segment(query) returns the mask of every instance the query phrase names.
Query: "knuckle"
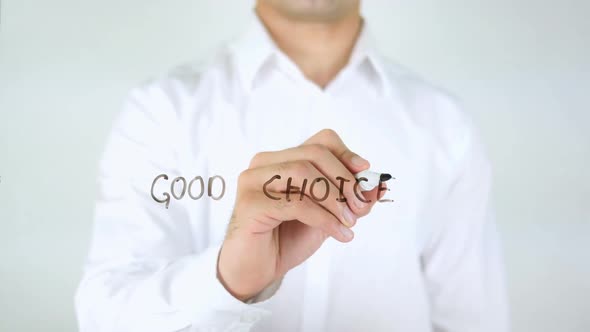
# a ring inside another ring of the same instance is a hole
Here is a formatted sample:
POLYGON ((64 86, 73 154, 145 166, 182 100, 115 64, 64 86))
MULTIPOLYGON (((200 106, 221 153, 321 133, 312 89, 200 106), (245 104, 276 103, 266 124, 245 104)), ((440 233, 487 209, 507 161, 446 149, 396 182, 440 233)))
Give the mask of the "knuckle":
POLYGON ((280 162, 276 164, 274 168, 276 174, 279 175, 284 175, 282 174, 288 171, 292 168, 292 163, 290 162, 280 162))
POLYGON ((266 152, 257 152, 252 158, 250 162, 250 166, 251 168, 256 167, 261 164, 263 160, 264 160, 268 153, 266 152))
POLYGON ((308 161, 297 161, 292 164, 291 168, 293 173, 295 177, 302 178, 304 178, 309 174, 312 167, 311 163, 308 161))
POLYGON ((252 206, 258 203, 259 198, 256 192, 250 191, 245 191, 240 194, 239 197, 238 201, 246 206, 252 206))
POLYGON ((239 195, 236 200, 234 211, 243 211, 253 207, 256 206, 256 200, 253 194, 246 193, 243 195, 239 195))
POLYGON ((322 158, 324 156, 329 152, 328 148, 326 146, 319 144, 312 144, 308 146, 308 153, 311 158, 314 159, 322 158))
POLYGON ((318 133, 322 136, 328 137, 329 138, 336 137, 338 136, 336 132, 332 129, 330 128, 326 128, 324 129, 323 129, 318 133))
POLYGON ((251 176, 252 171, 250 169, 246 169, 239 173, 237 181, 238 187, 239 188, 245 186, 248 182, 248 180, 251 176))
POLYGON ((307 175, 309 171, 309 162, 304 160, 301 160, 293 162, 284 164, 284 168, 289 171, 292 177, 296 178, 305 177, 306 173, 307 175))

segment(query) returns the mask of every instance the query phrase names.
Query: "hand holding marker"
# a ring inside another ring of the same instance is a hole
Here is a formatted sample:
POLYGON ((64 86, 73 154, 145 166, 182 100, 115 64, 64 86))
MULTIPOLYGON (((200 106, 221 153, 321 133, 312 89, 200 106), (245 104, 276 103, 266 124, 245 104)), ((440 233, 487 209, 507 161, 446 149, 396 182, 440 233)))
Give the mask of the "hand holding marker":
POLYGON ((391 179, 391 175, 365 171, 370 167, 369 162, 350 150, 333 130, 325 129, 306 140, 302 145, 278 151, 260 152, 253 157, 248 168, 240 173, 234 207, 226 235, 218 257, 218 278, 228 292, 243 301, 251 298, 273 282, 283 277, 287 272, 305 261, 330 237, 344 243, 352 241, 355 235, 351 228, 355 226, 357 219, 370 213, 373 206, 380 200, 382 191, 387 190, 379 181, 391 179), (306 179, 322 179, 297 189, 306 193, 298 199, 288 200, 280 196, 296 189, 291 183, 307 183, 306 179), (319 182, 325 182, 325 198, 316 199, 311 195, 313 184, 319 182), (276 179, 287 179, 287 188, 276 179), (353 184, 351 178, 359 177, 353 184), (281 176, 277 175, 277 170, 281 170, 281 176))

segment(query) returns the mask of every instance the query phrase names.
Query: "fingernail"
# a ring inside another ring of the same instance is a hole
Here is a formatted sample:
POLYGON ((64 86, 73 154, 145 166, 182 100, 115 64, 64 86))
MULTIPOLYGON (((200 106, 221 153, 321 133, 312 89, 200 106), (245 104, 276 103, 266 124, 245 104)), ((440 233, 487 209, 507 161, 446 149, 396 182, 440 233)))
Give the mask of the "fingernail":
POLYGON ((345 219, 347 226, 351 227, 354 226, 354 225, 356 221, 356 217, 353 213, 348 206, 344 206, 343 211, 343 218, 345 219))
POLYGON ((349 240, 353 238, 354 234, 352 230, 342 224, 339 224, 340 231, 346 240, 349 240))
POLYGON ((355 154, 351 159, 351 161, 354 166, 358 166, 358 167, 366 165, 368 162, 368 161, 355 154))

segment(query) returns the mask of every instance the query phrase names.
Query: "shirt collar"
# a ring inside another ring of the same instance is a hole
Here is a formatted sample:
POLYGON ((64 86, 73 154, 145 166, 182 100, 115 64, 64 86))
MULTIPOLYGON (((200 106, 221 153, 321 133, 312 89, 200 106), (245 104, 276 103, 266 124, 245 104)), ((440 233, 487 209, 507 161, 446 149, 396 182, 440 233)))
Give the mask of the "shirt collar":
MULTIPOLYGON (((243 84, 248 92, 252 89, 257 78, 264 66, 274 57, 287 58, 277 46, 263 24, 255 13, 248 28, 239 39, 229 45, 229 50, 234 62, 235 68, 243 84)), ((384 93, 386 89, 386 76, 382 62, 382 58, 377 50, 374 38, 369 26, 365 20, 363 20, 363 26, 353 50, 348 65, 342 70, 345 70, 359 66, 368 65, 372 76, 370 80, 376 84, 379 92, 384 93)))
POLYGON ((376 42, 370 26, 364 18, 361 31, 354 47, 348 64, 346 68, 353 68, 365 65, 367 65, 371 75, 370 80, 378 85, 379 92, 383 94, 386 92, 387 80, 386 72, 383 63, 383 59, 376 45, 376 42))
POLYGON ((266 62, 271 58, 271 56, 279 51, 276 45, 266 29, 255 13, 249 25, 249 26, 239 39, 229 45, 230 54, 239 76, 247 90, 251 89, 258 73, 266 62))

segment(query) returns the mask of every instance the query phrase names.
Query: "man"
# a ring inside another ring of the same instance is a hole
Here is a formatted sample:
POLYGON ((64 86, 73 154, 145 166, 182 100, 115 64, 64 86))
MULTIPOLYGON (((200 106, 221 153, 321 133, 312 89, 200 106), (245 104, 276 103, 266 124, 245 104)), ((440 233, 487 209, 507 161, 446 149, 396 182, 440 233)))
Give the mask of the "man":
POLYGON ((490 209, 490 167, 471 123, 452 98, 401 67, 384 60, 376 51, 360 14, 359 1, 258 0, 253 27, 203 70, 186 69, 133 90, 113 130, 101 166, 94 235, 87 267, 75 300, 81 331, 392 331, 507 331, 506 304, 499 247, 490 209), (361 192, 355 185, 354 174, 367 169, 390 173, 394 179, 370 191, 361 192))

